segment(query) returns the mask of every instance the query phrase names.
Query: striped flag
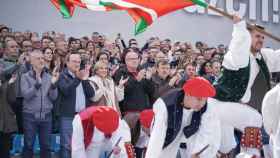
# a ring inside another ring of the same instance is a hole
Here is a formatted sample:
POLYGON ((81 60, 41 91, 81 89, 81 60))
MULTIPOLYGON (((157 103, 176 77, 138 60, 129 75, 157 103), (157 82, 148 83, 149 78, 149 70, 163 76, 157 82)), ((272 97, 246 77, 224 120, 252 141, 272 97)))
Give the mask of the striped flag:
POLYGON ((72 17, 73 13, 74 13, 74 9, 75 9, 73 4, 67 0, 51 0, 51 1, 53 4, 60 12, 63 16, 64 18, 68 18, 72 17))
POLYGON ((146 30, 146 28, 154 22, 158 18, 171 12, 190 6, 195 5, 199 5, 205 7, 209 5, 203 1, 205 0, 51 0, 55 7, 60 11, 64 18, 68 18, 72 16, 74 11, 74 7, 77 6, 95 11, 102 11, 121 10, 125 10, 133 19, 135 23, 135 33, 136 35, 146 30))
POLYGON ((87 9, 95 11, 110 11, 113 9, 106 6, 99 0, 50 0, 55 7, 59 10, 63 17, 64 18, 70 18, 72 17, 74 12, 75 6, 78 6, 87 9))

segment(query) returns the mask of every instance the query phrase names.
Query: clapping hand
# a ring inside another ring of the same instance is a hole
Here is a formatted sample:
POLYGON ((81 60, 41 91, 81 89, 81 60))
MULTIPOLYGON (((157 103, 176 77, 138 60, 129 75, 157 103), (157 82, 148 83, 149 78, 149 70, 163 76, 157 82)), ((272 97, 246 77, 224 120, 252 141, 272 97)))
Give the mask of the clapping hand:
POLYGON ((125 80, 123 77, 124 76, 122 76, 119 82, 119 86, 122 88, 123 88, 125 84, 126 84, 129 79, 129 78, 128 76, 125 80))
POLYGON ((146 72, 146 79, 151 79, 153 74, 154 74, 154 72, 153 68, 149 67, 146 72))
POLYGON ((146 74, 146 70, 144 69, 143 69, 139 71, 136 77, 136 80, 139 82, 144 78, 146 74))
POLYGON ((89 70, 85 69, 83 70, 77 71, 76 73, 76 77, 80 79, 81 80, 87 80, 89 76, 89 72, 90 74, 89 70))
POLYGON ((12 76, 9 81, 8 83, 11 84, 15 82, 17 77, 17 75, 16 74, 12 74, 12 76))
POLYGON ((24 64, 25 62, 25 60, 26 56, 24 52, 23 55, 22 53, 18 59, 17 65, 18 64, 24 64))
POLYGON ((53 71, 52 74, 51 83, 54 84, 58 81, 59 75, 59 68, 60 67, 56 66, 53 71))
POLYGON ((171 78, 169 82, 169 86, 173 87, 174 85, 178 84, 178 83, 182 78, 180 74, 178 72, 176 75, 171 78))

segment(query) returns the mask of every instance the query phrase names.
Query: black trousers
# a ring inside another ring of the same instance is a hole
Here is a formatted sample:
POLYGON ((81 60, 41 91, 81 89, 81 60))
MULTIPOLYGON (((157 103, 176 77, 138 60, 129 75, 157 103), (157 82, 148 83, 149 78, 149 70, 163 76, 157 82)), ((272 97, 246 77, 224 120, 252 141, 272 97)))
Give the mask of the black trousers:
POLYGON ((3 158, 9 158, 10 156, 9 152, 10 152, 11 147, 12 143, 12 133, 6 133, 0 132, 0 157, 3 158))
POLYGON ((145 156, 146 148, 140 148, 136 147, 134 148, 135 150, 136 158, 144 158, 145 156))

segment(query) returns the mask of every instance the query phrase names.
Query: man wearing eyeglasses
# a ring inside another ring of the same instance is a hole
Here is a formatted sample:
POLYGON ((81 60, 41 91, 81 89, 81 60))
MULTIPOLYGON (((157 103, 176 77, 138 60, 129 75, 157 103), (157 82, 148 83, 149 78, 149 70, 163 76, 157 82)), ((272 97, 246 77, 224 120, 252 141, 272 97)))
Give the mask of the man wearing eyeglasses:
POLYGON ((151 79, 152 75, 151 69, 139 68, 140 60, 140 53, 138 49, 133 48, 129 48, 124 50, 124 58, 125 66, 120 67, 117 71, 113 77, 117 84, 121 78, 125 78, 129 77, 128 81, 124 88, 124 99, 120 103, 120 107, 122 114, 127 121, 130 128, 134 128, 140 112, 145 109, 151 108, 151 97, 154 92, 154 85, 151 79))

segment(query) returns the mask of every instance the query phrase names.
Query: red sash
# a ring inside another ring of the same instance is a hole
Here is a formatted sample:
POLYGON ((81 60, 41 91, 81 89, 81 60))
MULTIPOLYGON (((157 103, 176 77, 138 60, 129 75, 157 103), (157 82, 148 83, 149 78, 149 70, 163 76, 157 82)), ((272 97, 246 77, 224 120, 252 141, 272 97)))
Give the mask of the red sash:
POLYGON ((95 107, 94 106, 89 108, 88 108, 85 110, 79 113, 80 119, 81 119, 82 127, 83 127, 84 139, 85 149, 87 149, 87 148, 91 142, 93 136, 94 130, 94 126, 92 120, 92 111, 95 107))

